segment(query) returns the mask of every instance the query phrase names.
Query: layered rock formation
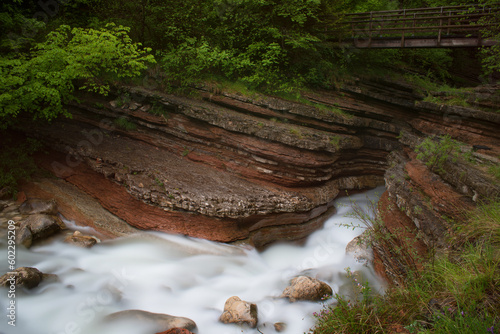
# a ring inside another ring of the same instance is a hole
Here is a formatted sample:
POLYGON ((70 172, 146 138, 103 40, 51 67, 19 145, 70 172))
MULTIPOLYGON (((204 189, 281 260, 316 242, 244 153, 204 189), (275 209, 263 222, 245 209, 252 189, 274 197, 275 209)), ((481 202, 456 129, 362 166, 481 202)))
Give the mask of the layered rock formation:
MULTIPOLYGON (((382 82, 355 82, 340 92, 316 92, 307 95, 308 104, 290 102, 281 99, 261 96, 247 97, 233 93, 226 93, 203 87, 197 89, 195 98, 180 97, 129 86, 110 100, 88 95, 81 98, 82 103, 71 105, 72 119, 60 119, 47 126, 34 125, 28 130, 41 138, 56 151, 39 158, 39 163, 100 201, 104 208, 133 226, 143 229, 159 230, 226 242, 247 240, 259 248, 277 240, 295 240, 303 238, 319 227, 333 210, 331 202, 346 190, 354 191, 384 184, 384 174, 391 196, 400 191, 388 179, 387 169, 403 163, 404 159, 414 159, 402 149, 411 148, 426 135, 450 133, 453 137, 470 145, 480 144, 493 148, 486 153, 493 161, 500 151, 498 127, 500 115, 420 102, 409 86, 382 82)), ((471 179, 463 196, 482 192, 475 187, 479 181, 471 179)))

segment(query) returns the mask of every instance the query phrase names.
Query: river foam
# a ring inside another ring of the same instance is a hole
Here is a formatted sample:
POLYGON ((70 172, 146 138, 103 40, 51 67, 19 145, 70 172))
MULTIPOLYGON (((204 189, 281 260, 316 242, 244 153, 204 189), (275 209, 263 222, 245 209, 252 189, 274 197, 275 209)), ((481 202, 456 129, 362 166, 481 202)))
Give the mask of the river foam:
MULTIPOLYGON (((49 244, 33 247, 29 250, 18 248, 18 266, 33 266, 44 272, 58 275, 59 281, 46 284, 28 292, 18 291, 16 296, 17 310, 16 327, 8 326, 6 317, 0 321, 0 333, 28 333, 61 334, 65 333, 96 334, 128 333, 133 334, 153 334, 155 329, 133 323, 117 324, 112 327, 102 324, 99 320, 106 315, 123 310, 136 309, 190 318, 198 324, 198 333, 275 333, 273 323, 282 322, 288 324, 284 333, 295 334, 307 332, 314 324, 313 313, 322 309, 322 303, 302 302, 290 303, 286 300, 278 298, 292 277, 305 273, 326 282, 336 291, 344 291, 349 284, 345 274, 345 267, 361 271, 375 289, 383 289, 371 268, 363 266, 344 253, 347 243, 362 232, 363 228, 350 229, 338 225, 355 222, 353 218, 344 217, 350 210, 348 197, 336 201, 338 212, 325 223, 324 228, 312 234, 303 246, 288 244, 277 244, 260 253, 253 249, 162 233, 150 232, 103 242, 88 250, 69 245, 57 240, 49 244), (256 303, 259 311, 259 321, 258 330, 219 323, 218 319, 228 298, 235 295, 244 300, 256 303)), ((368 198, 377 200, 384 188, 377 189, 350 197, 365 206, 368 198)), ((6 292, 2 289, 0 298, 1 308, 5 310, 8 302, 6 292)), ((1 272, 7 272, 6 263, 0 263, 1 272)))

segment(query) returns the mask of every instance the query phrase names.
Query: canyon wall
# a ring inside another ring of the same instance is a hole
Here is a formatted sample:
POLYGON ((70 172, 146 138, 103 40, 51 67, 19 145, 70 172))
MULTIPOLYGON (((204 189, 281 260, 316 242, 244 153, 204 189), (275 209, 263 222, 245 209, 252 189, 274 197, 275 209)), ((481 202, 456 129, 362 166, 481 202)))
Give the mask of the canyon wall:
MULTIPOLYGON (((448 227, 443 215, 452 216, 458 208, 473 207, 477 200, 500 192, 499 188, 481 164, 497 163, 500 152, 500 114, 471 108, 449 106, 426 102, 409 86, 401 83, 359 80, 345 85, 342 90, 307 93, 301 103, 260 95, 245 96, 205 86, 193 90, 193 97, 181 97, 137 87, 125 87, 110 98, 86 95, 69 107, 73 119, 58 119, 47 126, 26 122, 29 134, 39 137, 53 150, 38 156, 39 164, 98 200, 105 209, 134 227, 182 234, 224 242, 245 241, 259 247, 281 240, 300 240, 322 225, 333 211, 332 200, 341 195, 385 184, 387 188, 385 204, 397 207, 411 229, 423 233, 422 242, 426 245, 439 243, 448 227), (414 149, 426 136, 448 134, 461 142, 479 164, 448 162, 445 177, 432 173, 416 157, 414 149), (483 149, 473 150, 472 145, 482 145, 483 149)), ((495 94, 483 88, 474 92, 486 102, 495 94)))

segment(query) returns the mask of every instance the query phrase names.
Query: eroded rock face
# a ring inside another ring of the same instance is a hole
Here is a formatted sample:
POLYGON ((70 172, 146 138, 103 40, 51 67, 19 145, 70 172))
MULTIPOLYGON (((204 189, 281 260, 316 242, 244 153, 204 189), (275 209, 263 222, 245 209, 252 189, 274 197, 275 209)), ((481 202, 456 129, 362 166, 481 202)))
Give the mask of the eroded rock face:
POLYGON ((220 321, 224 323, 246 324, 253 328, 257 326, 258 321, 258 317, 257 308, 256 304, 250 303, 246 301, 242 301, 239 297, 233 296, 228 299, 225 303, 224 307, 224 311, 220 317, 220 321))
POLYGON ((291 280, 290 285, 283 292, 281 297, 288 298, 292 302, 301 301, 299 300, 310 301, 319 301, 332 295, 333 293, 331 287, 327 284, 314 278, 306 276, 298 276, 291 280))
MULTIPOLYGON (((325 105, 325 109, 264 96, 247 97, 227 92, 215 92, 208 87, 199 87, 202 99, 190 99, 147 90, 141 87, 127 88, 138 99, 123 106, 106 100, 99 101, 105 108, 93 108, 97 97, 91 97, 92 102, 70 106, 74 119, 62 119, 42 128, 35 126, 27 130, 39 135, 54 149, 64 153, 50 156, 42 165, 99 200, 105 208, 122 220, 137 228, 177 233, 224 242, 247 240, 259 248, 278 240, 295 240, 303 238, 322 225, 333 199, 340 193, 374 187, 384 183, 383 175, 395 160, 386 161, 389 153, 413 149, 424 136, 446 133, 472 147, 489 147, 489 150, 476 150, 473 156, 495 160, 500 153, 500 115, 479 110, 422 102, 422 97, 406 84, 389 82, 381 79, 373 81, 360 80, 344 86, 342 92, 327 91, 305 94, 310 101, 325 105), (135 130, 123 130, 114 125, 113 120, 122 117, 138 126, 135 130), (338 113, 335 109, 346 111, 348 116, 338 113), (154 105, 156 110, 155 114, 148 112, 154 105)), ((463 175, 458 192, 472 199, 483 198, 494 189, 464 166, 450 164, 445 167, 451 172, 441 177, 455 188, 453 175, 463 175)), ((433 227, 432 217, 438 217, 451 209, 427 210, 419 205, 423 212, 409 217, 430 239, 439 238, 447 227, 440 221, 433 227)), ((395 174, 393 180, 403 180, 410 175, 414 189, 427 186, 433 178, 421 171, 421 166, 409 157, 409 164, 395 174)), ((401 208, 412 202, 420 202, 409 197, 407 188, 393 186, 396 182, 387 182, 392 187, 391 196, 401 208)), ((479 95, 491 94, 481 89, 479 95)))
POLYGON ((381 184, 387 150, 396 134, 394 128, 372 120, 367 122, 333 113, 320 112, 316 108, 267 97, 243 100, 236 96, 205 96, 205 101, 194 100, 162 94, 160 99, 154 93, 138 89, 136 93, 145 96, 140 106, 121 106, 104 103, 106 108, 100 110, 84 105, 73 106, 74 121, 61 120, 49 128, 33 128, 55 149, 69 152, 59 158, 52 156, 42 163, 46 168, 95 197, 112 213, 137 228, 179 233, 225 242, 247 239, 259 248, 277 240, 294 240, 303 238, 322 225, 329 205, 337 196, 341 189, 357 190, 381 184), (92 171, 124 186, 128 194, 153 208, 142 207, 140 215, 133 212, 139 205, 131 205, 131 200, 117 200, 108 197, 113 191, 93 175, 92 171), (137 131, 125 131, 108 122, 110 115, 127 117, 138 125, 137 131), (153 115, 147 112, 152 98, 167 113, 168 117, 153 115), (378 127, 376 131, 359 135, 368 125, 378 127), (353 125, 362 130, 349 129, 353 125), (317 119, 306 117, 313 114, 317 119))
POLYGON ((29 289, 35 288, 40 284, 44 277, 44 274, 35 268, 29 267, 22 267, 18 268, 11 273, 7 273, 0 277, 0 286, 9 287, 12 283, 17 287, 23 287, 29 289))

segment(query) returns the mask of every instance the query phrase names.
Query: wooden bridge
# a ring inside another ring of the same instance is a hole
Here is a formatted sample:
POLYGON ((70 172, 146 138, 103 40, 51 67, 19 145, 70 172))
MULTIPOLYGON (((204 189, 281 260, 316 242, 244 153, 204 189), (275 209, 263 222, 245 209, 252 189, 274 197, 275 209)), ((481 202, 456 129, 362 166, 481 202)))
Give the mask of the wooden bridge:
MULTIPOLYGON (((350 14, 346 14, 340 40, 342 46, 353 46, 357 48, 433 48, 470 47, 491 46, 500 42, 490 38, 483 37, 484 30, 495 27, 499 28, 500 2, 489 6, 477 5, 455 6, 429 8, 407 9, 350 14)), ((332 32, 337 35, 339 30, 335 29, 337 33, 332 32)))

